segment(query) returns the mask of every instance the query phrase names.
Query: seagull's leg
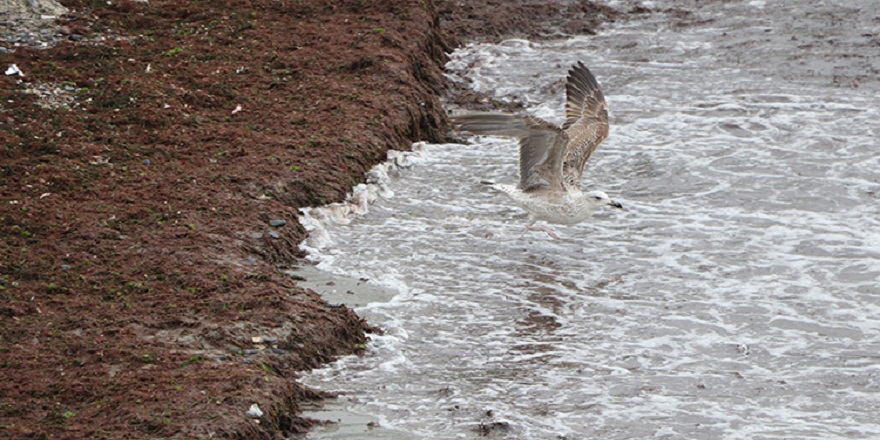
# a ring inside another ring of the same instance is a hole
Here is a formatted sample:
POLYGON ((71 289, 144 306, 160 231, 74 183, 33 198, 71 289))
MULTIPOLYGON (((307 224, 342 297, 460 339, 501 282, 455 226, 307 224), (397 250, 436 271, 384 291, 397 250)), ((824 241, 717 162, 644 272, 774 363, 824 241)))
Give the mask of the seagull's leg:
POLYGON ((530 219, 526 225, 523 231, 520 235, 520 239, 524 236, 526 232, 531 231, 542 231, 546 233, 551 237, 558 240, 559 236, 552 230, 545 226, 539 226, 541 227, 534 226, 536 219, 530 219))
POLYGON ((551 237, 554 239, 558 240, 560 239, 558 235, 552 230, 545 226, 544 227, 536 228, 538 229, 545 232, 551 237))
POLYGON ((529 219, 525 227, 521 233, 519 237, 521 240, 527 232, 531 230, 532 230, 533 226, 536 221, 536 219, 530 216, 529 215, 529 219))

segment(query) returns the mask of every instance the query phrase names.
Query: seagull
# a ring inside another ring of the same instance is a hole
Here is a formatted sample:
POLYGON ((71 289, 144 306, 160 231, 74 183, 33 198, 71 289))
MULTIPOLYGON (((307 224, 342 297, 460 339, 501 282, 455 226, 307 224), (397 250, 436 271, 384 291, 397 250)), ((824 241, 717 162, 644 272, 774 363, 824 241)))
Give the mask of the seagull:
POLYGON ((546 226, 534 226, 539 219, 552 224, 573 225, 583 222, 604 205, 622 209, 621 204, 611 199, 604 191, 582 192, 581 183, 585 163, 609 133, 608 108, 597 81, 588 68, 580 61, 568 71, 566 90, 565 121, 559 126, 534 116, 479 112, 452 116, 450 120, 456 129, 479 135, 489 135, 516 138, 519 144, 519 166, 520 182, 517 186, 487 182, 495 189, 505 193, 517 204, 529 213, 529 220, 520 238, 528 231, 543 231, 556 240, 560 237, 546 226))

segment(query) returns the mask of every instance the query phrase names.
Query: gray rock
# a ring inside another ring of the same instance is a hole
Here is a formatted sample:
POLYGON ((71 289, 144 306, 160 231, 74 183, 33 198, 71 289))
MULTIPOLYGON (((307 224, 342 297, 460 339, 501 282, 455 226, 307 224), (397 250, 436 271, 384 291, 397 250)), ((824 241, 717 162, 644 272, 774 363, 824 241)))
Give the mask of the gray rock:
POLYGON ((269 224, 274 227, 280 227, 285 226, 287 222, 285 220, 281 219, 272 219, 274 220, 270 220, 269 224))
POLYGON ((280 234, 273 230, 269 230, 266 232, 270 235, 269 236, 275 239, 280 239, 280 234))

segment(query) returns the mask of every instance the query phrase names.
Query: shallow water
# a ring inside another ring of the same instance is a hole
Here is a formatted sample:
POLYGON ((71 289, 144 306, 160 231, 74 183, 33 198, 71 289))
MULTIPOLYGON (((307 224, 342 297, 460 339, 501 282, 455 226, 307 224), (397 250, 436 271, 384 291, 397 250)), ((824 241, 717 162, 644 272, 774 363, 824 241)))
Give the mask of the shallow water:
MULTIPOLYGON (((611 135, 592 158, 584 175, 588 188, 605 190, 628 209, 601 211, 585 224, 557 228, 561 241, 534 231, 519 239, 526 216, 501 195, 489 191, 478 181, 516 182, 516 146, 507 139, 478 138, 473 145, 427 145, 383 184, 381 199, 353 221, 325 222, 304 245, 322 269, 399 290, 392 300, 356 308, 360 314, 387 331, 374 338, 366 355, 347 358, 303 377, 303 383, 325 390, 346 392, 339 405, 394 431, 395 438, 474 438, 483 433, 506 439, 639 439, 650 438, 727 439, 880 439, 880 181, 880 101, 875 66, 880 66, 880 20, 872 1, 731 2, 642 1, 657 12, 611 26, 599 36, 539 44, 523 41, 471 46, 457 52, 448 66, 452 76, 500 97, 525 102, 529 112, 560 123, 565 70, 580 59, 595 72, 611 109, 611 135)), ((637 2, 618 1, 613 5, 626 10, 637 2)), ((344 438, 383 438, 369 433, 344 438)), ((310 438, 343 438, 317 433, 310 438)))

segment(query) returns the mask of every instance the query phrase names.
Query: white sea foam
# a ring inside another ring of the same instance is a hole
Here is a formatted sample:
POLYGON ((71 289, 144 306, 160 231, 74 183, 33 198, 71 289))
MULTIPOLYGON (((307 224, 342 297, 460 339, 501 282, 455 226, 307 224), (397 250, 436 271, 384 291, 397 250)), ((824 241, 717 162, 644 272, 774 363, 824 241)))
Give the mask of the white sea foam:
MULTIPOLYGON (((558 123, 562 118, 561 78, 573 60, 584 60, 598 76, 612 111, 612 134, 587 165, 587 186, 604 190, 627 206, 627 211, 602 211, 584 225, 558 228, 563 238, 556 242, 537 232, 518 238, 526 216, 506 200, 478 183, 482 179, 515 183, 516 147, 511 141, 484 137, 475 145, 425 145, 416 165, 375 181, 386 194, 353 221, 329 220, 314 228, 327 238, 307 249, 323 269, 365 278, 401 291, 392 301, 357 310, 387 333, 375 337, 366 356, 348 358, 304 377, 306 384, 349 394, 348 406, 414 438, 472 438, 479 426, 496 426, 495 439, 637 439, 660 438, 715 439, 870 439, 880 437, 876 414, 880 406, 880 195, 880 157, 876 153, 879 94, 835 86, 832 74, 807 73, 815 61, 791 62, 790 33, 797 28, 800 44, 829 38, 829 32, 844 42, 859 26, 828 26, 817 17, 834 14, 845 21, 857 18, 838 14, 835 3, 771 9, 752 4, 716 3, 696 9, 688 24, 671 28, 662 12, 622 23, 595 37, 540 44, 517 40, 498 45, 472 45, 453 54, 449 74, 504 99, 526 102, 529 111, 558 123), (751 7, 775 16, 768 33, 739 16, 751 7)), ((860 64, 849 59, 833 75, 856 74, 860 64)), ((653 8, 664 11, 668 2, 655 1, 653 8)), ((833 56, 817 48, 813 57, 833 56)))
POLYGON ((387 184, 390 180, 389 173, 395 173, 424 161, 424 142, 419 142, 412 145, 412 151, 404 152, 393 150, 388 151, 388 160, 373 167, 367 174, 367 183, 356 185, 345 201, 318 207, 307 207, 301 209, 300 221, 309 233, 308 239, 300 246, 312 255, 318 255, 319 251, 334 244, 330 235, 327 231, 327 227, 331 225, 348 225, 354 219, 362 217, 369 212, 369 207, 381 197, 389 198, 393 196, 393 192, 387 184))

